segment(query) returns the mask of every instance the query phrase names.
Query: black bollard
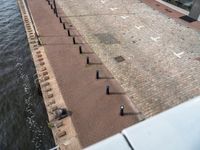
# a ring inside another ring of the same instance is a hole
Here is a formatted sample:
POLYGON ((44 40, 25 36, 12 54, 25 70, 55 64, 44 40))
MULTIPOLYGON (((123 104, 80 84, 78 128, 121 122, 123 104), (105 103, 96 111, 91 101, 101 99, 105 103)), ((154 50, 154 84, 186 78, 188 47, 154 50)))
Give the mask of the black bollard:
POLYGON ((82 48, 83 47, 79 46, 79 50, 80 54, 84 53, 82 52, 82 48))
POLYGON ((71 36, 70 29, 68 29, 68 36, 71 36))
POLYGON ((53 0, 54 10, 53 10, 56 15, 56 7, 55 0, 53 0))
POLYGON ((97 70, 96 73, 96 79, 100 79, 99 76, 99 70, 97 70))
POLYGON ((64 22, 63 24, 63 28, 66 29, 66 26, 64 22))
POLYGON ((90 65, 88 64, 90 64, 89 57, 87 55, 86 64, 90 65))
POLYGON ((50 6, 50 0, 47 0, 47 1, 50 6))
POLYGON ((109 86, 106 86, 106 94, 109 95, 110 93, 109 86))
POLYGON ((56 15, 57 18, 58 16, 57 9, 55 0, 53 0, 54 8, 54 12, 56 15))
POLYGON ((73 44, 76 44, 75 37, 73 37, 73 44))
POLYGON ((124 105, 121 105, 120 108, 120 116, 124 116, 124 105))
POLYGON ((59 17, 60 23, 62 23, 62 19, 63 18, 59 17))
POLYGON ((51 9, 53 9, 53 5, 51 3, 51 9))

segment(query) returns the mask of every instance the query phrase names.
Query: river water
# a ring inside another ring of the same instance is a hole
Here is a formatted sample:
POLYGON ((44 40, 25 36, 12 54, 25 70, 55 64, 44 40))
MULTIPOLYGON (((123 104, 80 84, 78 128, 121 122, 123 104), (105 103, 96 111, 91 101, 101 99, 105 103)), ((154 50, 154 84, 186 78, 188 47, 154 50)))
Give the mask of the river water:
POLYGON ((53 147, 54 143, 51 131, 50 130, 47 125, 47 116, 42 97, 38 94, 38 90, 37 86, 34 82, 34 78, 35 70, 29 47, 23 23, 16 0, 0 0, 0 150, 46 150, 53 147))

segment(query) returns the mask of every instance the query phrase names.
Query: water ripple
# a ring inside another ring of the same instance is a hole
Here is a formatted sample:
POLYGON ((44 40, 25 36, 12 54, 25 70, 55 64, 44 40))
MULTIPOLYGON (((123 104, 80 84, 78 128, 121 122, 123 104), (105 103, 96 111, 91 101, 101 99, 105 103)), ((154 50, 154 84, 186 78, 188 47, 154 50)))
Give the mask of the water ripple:
POLYGON ((45 150, 50 148, 54 146, 54 144, 51 131, 48 128, 46 122, 47 118, 42 97, 39 96, 37 92, 37 87, 34 83, 34 79, 33 74, 35 74, 35 69, 32 60, 31 54, 29 49, 25 32, 21 17, 15 0, 1 0, 0 11, 0 79, 0 123, 0 150, 5 150, 12 149, 19 150, 23 149, 32 150, 38 150, 40 149, 45 150))

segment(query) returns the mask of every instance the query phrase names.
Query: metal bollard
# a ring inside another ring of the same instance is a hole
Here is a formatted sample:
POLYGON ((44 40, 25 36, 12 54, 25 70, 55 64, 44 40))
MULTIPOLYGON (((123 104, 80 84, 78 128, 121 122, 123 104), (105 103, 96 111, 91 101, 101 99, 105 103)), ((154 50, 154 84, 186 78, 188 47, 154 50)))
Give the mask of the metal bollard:
POLYGON ((100 79, 99 76, 99 70, 96 70, 96 79, 100 79))
POLYGON ((68 36, 71 36, 70 29, 68 29, 68 36))
POLYGON ((73 37, 73 44, 76 44, 75 37, 73 37))
POLYGON ((53 0, 54 8, 54 12, 56 15, 57 18, 58 16, 57 9, 55 0, 53 0))
POLYGON ((86 64, 88 64, 89 66, 90 63, 88 55, 86 59, 86 64))
POLYGON ((63 18, 59 17, 60 23, 62 23, 62 19, 63 18))
POLYGON ((82 54, 83 52, 82 53, 82 48, 83 47, 79 46, 79 53, 82 54))
POLYGON ((66 29, 66 26, 64 22, 63 24, 63 28, 66 29))
POLYGON ((53 9, 53 5, 51 3, 50 7, 51 5, 51 9, 53 9))
POLYGON ((120 108, 120 116, 124 116, 124 105, 121 105, 120 108))
POLYGON ((110 93, 109 86, 106 86, 106 94, 109 95, 110 93))

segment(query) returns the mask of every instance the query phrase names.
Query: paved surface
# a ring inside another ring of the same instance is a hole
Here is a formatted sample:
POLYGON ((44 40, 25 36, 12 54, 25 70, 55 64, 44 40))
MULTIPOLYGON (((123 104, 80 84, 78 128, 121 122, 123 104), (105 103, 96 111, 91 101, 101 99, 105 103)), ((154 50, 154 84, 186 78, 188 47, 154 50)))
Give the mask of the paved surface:
POLYGON ((57 1, 71 21, 77 28, 101 59, 126 91, 129 97, 143 113, 145 117, 149 117, 172 107, 200 94, 200 57, 200 33, 177 22, 165 15, 137 0, 84 0, 71 0, 67 1, 63 0, 57 0, 57 1), (118 63, 113 59, 117 56, 123 56, 125 61, 118 63))
POLYGON ((183 16, 188 15, 189 15, 189 12, 185 11, 187 10, 179 9, 178 7, 179 11, 176 11, 177 7, 176 7, 173 5, 168 3, 161 0, 143 0, 144 3, 148 5, 162 13, 171 18, 177 22, 185 26, 185 27, 192 28, 198 31, 200 31, 200 20, 198 21, 188 22, 180 18, 183 16), (168 6, 167 6, 163 4, 167 4, 168 6), (171 7, 168 7, 169 5, 171 7), (172 9, 173 8, 175 9, 172 9))
MULTIPOLYGON (((78 44, 74 45, 71 37, 68 37, 66 31, 64 31, 62 24, 59 23, 59 19, 54 15, 46 0, 29 0, 29 6, 42 41, 46 50, 47 56, 55 74, 60 90, 68 108, 72 111, 72 120, 75 128, 78 134, 78 136, 83 147, 85 147, 96 142, 119 132, 124 128, 138 122, 138 118, 134 107, 130 101, 123 93, 123 89, 119 85, 116 80, 109 78, 113 76, 105 67, 95 53, 79 54, 79 45, 81 45, 84 52, 92 52, 87 44, 78 44), (125 109, 126 115, 122 117, 119 114, 119 108, 121 104, 125 105, 125 109), (111 94, 106 96, 105 89, 106 85, 110 85, 111 94), (100 70, 100 75, 103 79, 96 80, 95 75, 97 69, 100 70), (89 56, 90 61, 94 64, 86 65, 86 56, 89 56)), ((72 28, 71 32, 76 38, 76 42, 85 43, 76 30, 72 28)))

